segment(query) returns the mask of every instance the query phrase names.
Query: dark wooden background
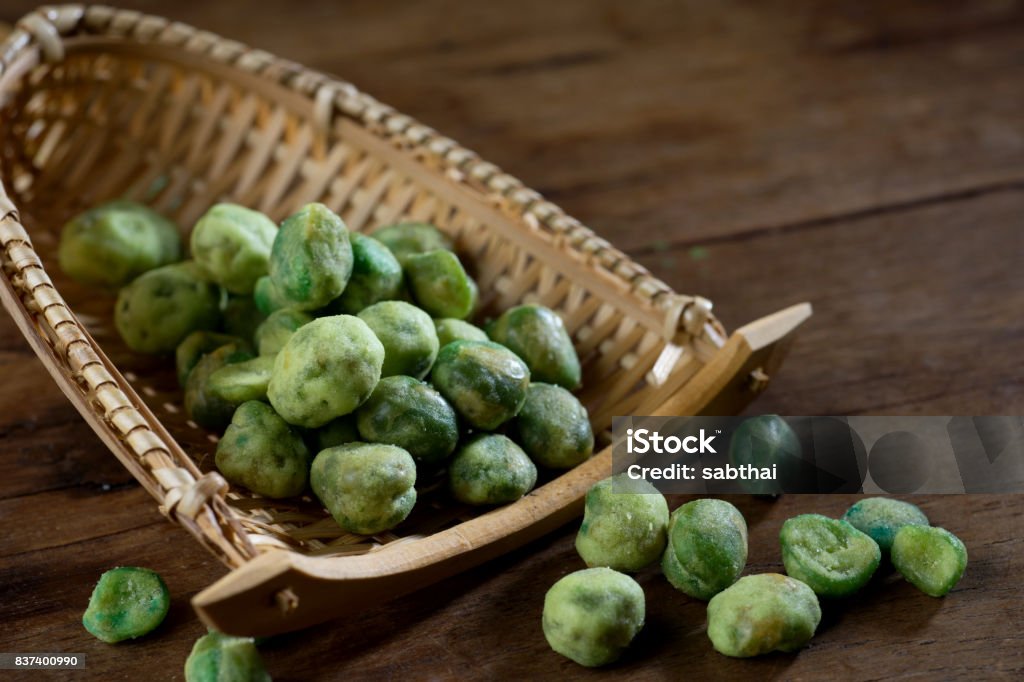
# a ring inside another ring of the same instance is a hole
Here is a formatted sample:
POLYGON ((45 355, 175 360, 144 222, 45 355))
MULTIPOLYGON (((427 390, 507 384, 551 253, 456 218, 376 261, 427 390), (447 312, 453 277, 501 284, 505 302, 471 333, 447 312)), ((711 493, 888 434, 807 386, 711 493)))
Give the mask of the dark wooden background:
MULTIPOLYGON (((779 378, 754 409, 789 414, 1021 414, 1024 405, 1024 3, 1004 0, 574 1, 260 1, 123 3, 195 24, 347 78, 384 101, 450 135, 535 187, 638 259, 679 291, 707 295, 730 328, 796 301, 811 300, 817 309, 779 378)), ((829 604, 817 638, 801 653, 738 662, 714 653, 704 633, 704 606, 676 592, 652 569, 640 575, 649 603, 647 626, 624 661, 603 673, 585 671, 548 650, 539 627, 543 593, 559 577, 582 566, 572 547, 573 527, 422 593, 265 644, 264 657, 275 679, 632 677, 641 679, 830 678, 1016 678, 1024 676, 1022 496, 938 496, 920 501, 930 516, 965 539, 972 561, 959 588, 943 600, 930 599, 889 574, 847 604, 829 604)), ((90 668, 73 679, 178 679, 191 644, 203 631, 187 600, 225 572, 190 537, 166 521, 63 398, 7 317, 0 318, 0 651, 86 651, 90 668), (78 621, 100 572, 120 564, 146 565, 164 574, 175 600, 159 633, 134 643, 106 646, 85 633, 78 621)), ((790 495, 775 503, 736 498, 751 525, 750 572, 780 569, 776 535, 783 519, 806 510, 839 515, 852 498, 790 495)), ((13 21, 35 3, 4 0, 0 20, 13 21)), ((24 679, 72 677, 36 673, 24 679)))

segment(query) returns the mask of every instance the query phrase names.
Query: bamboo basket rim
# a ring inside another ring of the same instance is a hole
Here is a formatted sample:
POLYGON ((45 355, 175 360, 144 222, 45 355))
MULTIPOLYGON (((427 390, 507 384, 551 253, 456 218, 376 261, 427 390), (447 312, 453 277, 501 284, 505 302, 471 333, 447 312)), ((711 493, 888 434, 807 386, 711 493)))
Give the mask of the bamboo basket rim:
MULTIPOLYGON (((553 236, 557 246, 626 291, 670 348, 697 342, 712 350, 724 345, 725 330, 711 312, 711 303, 702 297, 678 294, 605 240, 518 180, 443 135, 365 94, 347 82, 185 24, 131 10, 73 4, 43 7, 23 17, 0 46, 0 99, 8 95, 33 68, 43 62, 60 62, 70 50, 88 47, 146 52, 186 62, 192 67, 212 70, 221 78, 243 80, 248 86, 288 93, 292 105, 309 115, 319 130, 332 131, 343 121, 353 122, 402 151, 414 161, 468 190, 528 230, 539 230, 553 236)), ((114 453, 158 502, 162 513, 183 526, 226 565, 234 569, 261 554, 225 498, 229 486, 217 472, 202 473, 112 363, 64 301, 51 280, 0 177, 0 250, 4 267, 0 296, 21 330, 67 396, 114 453), (71 376, 78 391, 61 381, 71 376)), ((673 364, 665 362, 653 370, 668 376, 673 364)))

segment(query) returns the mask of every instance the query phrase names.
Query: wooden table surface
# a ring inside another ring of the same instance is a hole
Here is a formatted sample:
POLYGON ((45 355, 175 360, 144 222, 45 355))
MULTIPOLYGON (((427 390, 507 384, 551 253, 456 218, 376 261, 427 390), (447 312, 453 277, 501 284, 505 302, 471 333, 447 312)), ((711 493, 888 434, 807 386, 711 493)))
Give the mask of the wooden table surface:
MULTIPOLYGON (((207 2, 125 2, 221 33, 336 74, 459 140, 533 186, 627 251, 678 290, 708 296, 729 328, 794 302, 811 299, 816 311, 781 374, 754 409, 789 414, 1021 414, 1024 407, 1024 3, 1000 0, 693 2, 521 0, 506 6, 476 1, 207 2)), ((979 678, 1024 676, 1022 495, 920 497, 929 517, 963 537, 971 564, 960 586, 944 600, 930 599, 889 573, 848 603, 827 605, 820 632, 803 652, 740 662, 715 654, 704 633, 704 605, 675 592, 654 569, 639 574, 648 598, 648 624, 623 662, 603 672, 587 671, 549 651, 539 627, 543 594, 557 578, 580 567, 571 526, 510 555, 415 595, 265 644, 264 658, 275 679, 616 677, 647 679, 979 678)), ((203 631, 187 600, 225 571, 183 531, 168 523, 65 400, 5 315, 0 318, 0 651, 87 653, 89 669, 77 675, 26 673, 24 679, 178 679, 191 644, 203 631), (123 563, 149 566, 164 574, 175 601, 159 633, 128 645, 106 646, 85 633, 78 621, 99 573, 123 563)), ((851 497, 790 495, 776 502, 735 498, 751 525, 750 572, 781 569, 776 533, 785 518, 801 512, 842 513, 851 497)), ((0 20, 15 20, 35 2, 5 0, 0 20)))

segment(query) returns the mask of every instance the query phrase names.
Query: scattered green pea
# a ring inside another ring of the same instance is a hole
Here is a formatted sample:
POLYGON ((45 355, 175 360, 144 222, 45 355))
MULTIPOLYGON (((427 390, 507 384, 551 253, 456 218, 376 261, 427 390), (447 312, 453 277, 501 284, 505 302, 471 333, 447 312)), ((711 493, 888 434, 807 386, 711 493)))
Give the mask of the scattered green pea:
POLYGON ((207 391, 216 398, 236 406, 248 401, 265 400, 274 364, 274 358, 270 356, 260 356, 252 359, 226 365, 214 371, 208 378, 207 391))
POLYGON ((182 258, 181 240, 177 226, 170 220, 143 205, 123 200, 116 200, 99 205, 76 216, 63 227, 58 250, 58 258, 61 269, 75 280, 86 284, 113 288, 123 286, 145 272, 178 261, 182 258))
POLYGON ((281 350, 297 329, 313 321, 313 317, 306 312, 290 308, 277 309, 267 317, 256 330, 255 341, 260 355, 275 355, 281 350))
POLYGON ((529 370, 519 357, 503 346, 492 342, 467 341, 461 340, 446 345, 438 354, 431 377, 432 383, 466 421, 478 429, 493 430, 519 413, 525 401, 530 378, 529 370))
POLYGON ((306 488, 311 457, 301 437, 267 404, 255 400, 242 403, 234 413, 231 422, 217 446, 215 459, 217 468, 229 482, 241 485, 263 496, 276 499, 300 495, 306 488))
POLYGON ((594 438, 587 411, 575 396, 560 386, 541 383, 531 383, 528 388, 525 403, 513 422, 514 429, 521 445, 534 462, 541 466, 553 469, 565 469, 573 467, 589 458, 593 451, 594 438))
POLYGON ((783 525, 780 535, 783 561, 788 575, 807 584, 817 595, 825 597, 845 597, 862 588, 871 578, 880 563, 881 553, 878 545, 871 537, 860 531, 847 522, 816 514, 803 514, 787 520, 783 525))
POLYGON ((383 301, 364 309, 357 316, 367 324, 383 345, 385 354, 381 375, 385 377, 397 375, 405 375, 421 379, 429 372, 438 354, 438 342, 432 319, 425 312, 408 303, 400 301, 383 301))
POLYGON ((359 234, 351 234, 353 258, 353 267, 351 276, 341 295, 329 304, 328 309, 333 314, 356 314, 365 308, 381 301, 400 299, 403 283, 403 273, 402 266, 386 246, 372 237, 359 234))
POLYGON ((464 319, 470 316, 475 309, 478 297, 478 290, 476 284, 468 275, 456 255, 450 251, 439 250, 407 256, 403 262, 408 285, 412 295, 417 304, 434 317, 464 319))
POLYGON ((435 389, 428 384, 409 376, 396 375, 382 379, 377 385, 370 397, 357 411, 358 431, 364 441, 386 443, 401 447, 410 453, 418 463, 434 464, 445 460, 455 449, 459 436, 459 431, 455 411, 435 389))
POLYGON ((542 623, 545 638, 553 650, 583 666, 594 667, 606 665, 619 659, 645 623, 645 595, 639 584, 631 577, 608 568, 600 567, 576 571, 557 581, 545 595, 542 623))
POLYGON ((619 474, 594 484, 586 494, 584 517, 575 541, 576 550, 589 567, 605 566, 616 570, 630 572, 637 571, 657 561, 665 550, 669 515, 668 505, 663 495, 646 480, 631 478, 625 474, 619 474))
POLYGON ((779 480, 751 480, 742 482, 743 487, 753 494, 771 495, 781 493, 780 481, 785 473, 786 467, 793 464, 802 451, 798 436, 784 419, 776 415, 761 415, 745 419, 735 430, 729 442, 729 461, 733 466, 740 467, 747 465, 760 468, 778 464, 779 480))
POLYGON ((529 368, 534 381, 559 385, 572 391, 581 384, 581 366, 573 344, 561 319, 553 310, 539 305, 522 305, 507 310, 488 327, 488 334, 492 340, 507 347, 523 359, 529 368))
POLYGON ((454 497, 461 502, 473 505, 492 505, 512 502, 519 499, 534 487, 537 477, 536 467, 526 454, 510 438, 497 434, 483 434, 473 438, 457 451, 449 466, 449 485, 454 497))
POLYGON ((198 425, 211 430, 221 430, 231 421, 236 405, 215 394, 210 391, 210 378, 218 370, 228 365, 243 362, 253 357, 247 346, 239 343, 229 343, 203 356, 190 373, 185 386, 184 403, 187 415, 198 425))
POLYGON ((247 344, 242 339, 228 334, 206 331, 195 331, 188 335, 178 346, 175 351, 176 369, 179 385, 185 387, 189 374, 202 357, 222 346, 233 343, 240 348, 247 348, 247 344))
POLYGON ((401 223, 393 225, 382 227, 373 232, 372 236, 386 246, 400 262, 404 262, 407 257, 411 255, 437 250, 452 250, 453 246, 450 238, 434 226, 426 223, 401 223))
POLYGON ((934 597, 942 597, 951 591, 961 579, 966 569, 968 559, 966 547, 958 537, 942 528, 919 525, 905 525, 896 533, 891 550, 891 557, 894 566, 904 578, 927 595, 934 597))
POLYGON ((348 231, 343 221, 323 204, 313 203, 305 206, 296 213, 284 220, 276 235, 270 256, 269 269, 271 279, 278 295, 290 302, 290 307, 312 310, 324 307, 342 293, 351 275, 353 264, 353 256, 348 231))
POLYGON ((231 293, 240 294, 251 294, 257 279, 267 274, 270 254, 277 230, 274 222, 260 212, 230 203, 217 203, 205 212, 193 228, 190 243, 192 256, 211 278, 231 293))
POLYGON ((103 642, 114 643, 143 636, 159 626, 167 614, 170 604, 169 592, 162 578, 152 570, 135 567, 118 567, 103 573, 93 591, 82 619, 84 628, 103 642))
POLYGON ((449 343, 458 340, 489 341, 487 334, 483 330, 468 322, 452 318, 440 318, 434 320, 435 328, 438 338, 440 347, 443 347, 449 343))
POLYGON ((877 543, 884 554, 889 554, 896 534, 904 525, 929 525, 928 518, 918 507, 910 503, 890 498, 873 497, 860 500, 849 508, 842 518, 859 530, 867 534, 877 543))
POLYGON ((708 604, 708 635, 715 649, 722 654, 733 657, 751 657, 776 651, 793 652, 805 646, 813 636, 821 619, 821 611, 818 599, 813 590, 801 581, 779 574, 770 573, 746 576, 713 597, 708 604))
POLYGON ((310 481, 315 494, 342 528, 353 533, 372 535, 392 528, 405 519, 411 511, 416 501, 416 465, 409 453, 399 447, 383 444, 350 443, 321 451, 314 459, 310 474, 310 481))
POLYGON ((669 582, 679 590, 694 598, 708 600, 737 581, 746 563, 748 548, 747 525, 738 508, 723 500, 704 497, 687 503, 673 511, 669 522, 667 547, 663 555, 662 569, 669 582))
POLYGON ((252 638, 234 637, 211 631, 196 641, 185 663, 184 672, 186 682, 271 682, 271 678, 265 669, 252 638))

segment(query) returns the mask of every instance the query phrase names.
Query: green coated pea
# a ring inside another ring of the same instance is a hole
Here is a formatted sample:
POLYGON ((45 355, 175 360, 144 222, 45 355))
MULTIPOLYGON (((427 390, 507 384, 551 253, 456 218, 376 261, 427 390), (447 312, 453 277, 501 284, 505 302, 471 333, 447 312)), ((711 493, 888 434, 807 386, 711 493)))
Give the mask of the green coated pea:
POLYGON ((255 284, 253 294, 254 303, 257 308, 264 316, 268 316, 274 312, 281 309, 290 307, 293 303, 283 295, 269 275, 258 278, 255 284))
MULTIPOLYGON (((729 442, 729 461, 735 468, 749 465, 756 468, 769 467, 777 463, 781 480, 787 467, 792 466, 802 450, 798 436, 784 419, 775 415, 763 415, 745 419, 734 432, 729 442)), ((743 487, 751 493, 768 495, 782 492, 779 480, 754 480, 742 482, 743 487)))
POLYGON ((849 508, 842 518, 858 529, 867 534, 877 543, 884 554, 889 554, 896 534, 904 525, 929 525, 928 518, 918 507, 910 503, 890 498, 873 497, 860 500, 849 508))
POLYGON ((311 457, 301 437, 267 404, 257 401, 249 401, 241 404, 234 413, 231 422, 218 444, 215 457, 217 468, 229 482, 241 485, 263 496, 276 499, 300 495, 306 488, 311 457))
POLYGON ((780 574, 771 573, 746 576, 713 597, 708 604, 708 635, 716 651, 731 657, 751 657, 776 651, 787 652, 797 651, 808 643, 813 636, 821 619, 821 611, 818 599, 813 590, 801 581, 780 574))
POLYGON ((255 335, 255 341, 260 355, 275 355, 281 350, 297 329, 313 321, 313 317, 306 312, 290 308, 284 308, 272 312, 257 329, 255 335))
POLYGON ((534 462, 541 466, 553 469, 565 469, 573 467, 589 458, 594 448, 594 438, 587 411, 579 401, 567 390, 559 386, 540 383, 531 383, 528 388, 525 403, 512 423, 519 442, 534 462))
POLYGON ((619 659, 645 623, 645 598, 643 590, 635 580, 628 576, 608 568, 600 567, 576 571, 557 581, 545 595, 542 623, 545 638, 553 650, 583 666, 594 667, 606 665, 619 659))
POLYGON ((254 341, 256 331, 260 324, 266 319, 266 315, 258 307, 253 297, 229 295, 224 301, 222 308, 223 331, 251 343, 254 341))
POLYGON ((315 493, 341 527, 349 532, 370 535, 393 528, 408 516, 416 502, 416 465, 410 454, 398 447, 384 444, 350 443, 321 451, 314 459, 310 474, 310 482, 315 493))
POLYGON ((186 682, 271 682, 271 677, 267 672, 256 648, 254 638, 234 637, 211 631, 196 641, 185 663, 184 672, 186 682))
POLYGON ((845 597, 861 589, 871 578, 880 563, 881 553, 878 544, 870 537, 845 521, 832 519, 818 514, 803 514, 787 520, 783 525, 780 535, 783 561, 788 575, 810 586, 821 597, 845 597))
POLYGON ((270 254, 277 230, 274 222, 260 212, 230 203, 219 203, 211 207, 197 222, 192 231, 190 243, 192 256, 211 278, 231 293, 240 294, 251 294, 258 278, 267 275, 270 254))
POLYGON ((216 398, 236 406, 248 401, 265 400, 274 364, 274 358, 270 356, 260 356, 252 359, 226 365, 214 371, 208 378, 207 391, 216 398))
POLYGON ((896 533, 891 550, 891 558, 894 566, 904 578, 927 595, 934 597, 942 597, 951 591, 961 579, 966 569, 968 559, 966 547, 960 539, 945 529, 921 525, 905 525, 896 533))
POLYGON ((97 206, 78 215, 63 227, 58 250, 58 258, 61 269, 74 280, 87 284, 113 288, 123 286, 143 273, 158 267, 179 261, 182 257, 181 239, 177 226, 165 217, 140 204, 123 200, 116 200, 97 206))
POLYGON ((374 238, 359 234, 351 234, 353 258, 353 267, 351 276, 341 295, 329 304, 328 311, 334 314, 356 314, 365 308, 381 301, 400 299, 404 280, 402 266, 388 248, 374 238))
POLYGON ((573 344, 560 317, 551 309, 536 305, 523 305, 508 310, 492 323, 488 330, 490 339, 507 347, 524 360, 529 368, 534 381, 559 385, 572 391, 581 384, 581 366, 573 344))
POLYGON ((373 332, 362 320, 354 316, 341 315, 319 318, 298 329, 277 355, 268 390, 268 399, 278 413, 290 424, 311 428, 320 427, 335 418, 351 413, 369 397, 380 378, 385 354, 384 347, 373 332))
POLYGON ((501 345, 490 342, 468 341, 455 341, 442 348, 437 357, 431 379, 437 389, 473 427, 484 430, 493 430, 519 413, 525 401, 530 378, 529 370, 519 357, 501 345))
POLYGON ((236 343, 230 343, 203 356, 190 373, 186 382, 184 400, 186 412, 195 423, 205 428, 219 431, 229 423, 234 412, 236 405, 210 391, 210 378, 218 370, 228 365, 252 359, 252 355, 247 346, 236 343))
POLYGON ((737 581, 746 563, 748 548, 747 526, 742 515, 736 507, 724 500, 705 498, 686 503, 673 512, 669 522, 667 547, 662 558, 662 569, 669 582, 677 589, 694 598, 708 600, 737 581))
POLYGON ((517 500, 531 490, 536 483, 537 473, 536 467, 525 453, 512 441, 503 435, 493 434, 483 434, 472 439, 457 451, 449 466, 449 486, 454 497, 461 502, 473 505, 488 505, 501 504, 517 500))
POLYGON ((383 378, 378 384, 369 398, 357 411, 358 431, 364 441, 386 443, 398 446, 409 452, 418 463, 434 464, 445 460, 454 450, 458 442, 459 432, 455 411, 433 387, 412 377, 399 375, 383 378))
POLYGON ((478 290, 474 281, 469 277, 458 258, 453 252, 439 250, 407 256, 403 263, 408 284, 413 297, 417 304, 434 317, 464 319, 470 316, 475 309, 478 297, 478 290))
POLYGON ((205 280, 194 262, 184 262, 164 266, 144 273, 121 290, 117 298, 114 317, 115 325, 127 346, 133 351, 149 354, 171 353, 192 331, 215 329, 220 323, 220 288, 205 280))
POLYGON ((450 318, 434 319, 435 328, 438 338, 440 347, 443 347, 449 343, 458 340, 489 341, 487 334, 483 330, 468 322, 461 320, 450 318))
POLYGON ((234 343, 240 348, 247 348, 247 344, 241 339, 231 335, 207 331, 195 331, 188 335, 176 348, 175 354, 177 378, 180 386, 185 387, 189 374, 202 357, 222 346, 234 343))
POLYGON ((103 573, 93 591, 82 619, 84 628, 103 642, 114 643, 143 636, 159 626, 167 614, 170 604, 170 596, 165 583, 157 573, 149 569, 134 567, 118 567, 103 573))
POLYGON ((276 235, 270 257, 269 270, 277 295, 290 302, 290 307, 311 311, 325 306, 341 294, 351 275, 353 264, 353 255, 348 231, 343 221, 323 204, 311 203, 283 221, 276 235))
POLYGON ((366 308, 359 313, 358 318, 367 324, 383 345, 385 353, 381 376, 405 375, 421 379, 429 372, 438 354, 439 346, 433 322, 425 312, 408 303, 400 301, 383 301, 366 308))
POLYGON ((657 561, 665 550, 669 517, 668 505, 663 495, 646 480, 631 478, 625 474, 619 474, 594 484, 586 494, 584 517, 575 541, 576 550, 589 567, 604 566, 620 571, 632 572, 637 571, 657 561))
POLYGON ((353 442, 360 440, 355 413, 351 413, 334 419, 321 427, 307 432, 307 442, 314 453, 318 453, 324 449, 353 442))
POLYGON ((393 225, 382 227, 373 232, 372 236, 386 246, 400 262, 404 262, 405 258, 411 255, 437 250, 452 250, 453 246, 450 238, 434 226, 426 223, 401 223, 393 225))

